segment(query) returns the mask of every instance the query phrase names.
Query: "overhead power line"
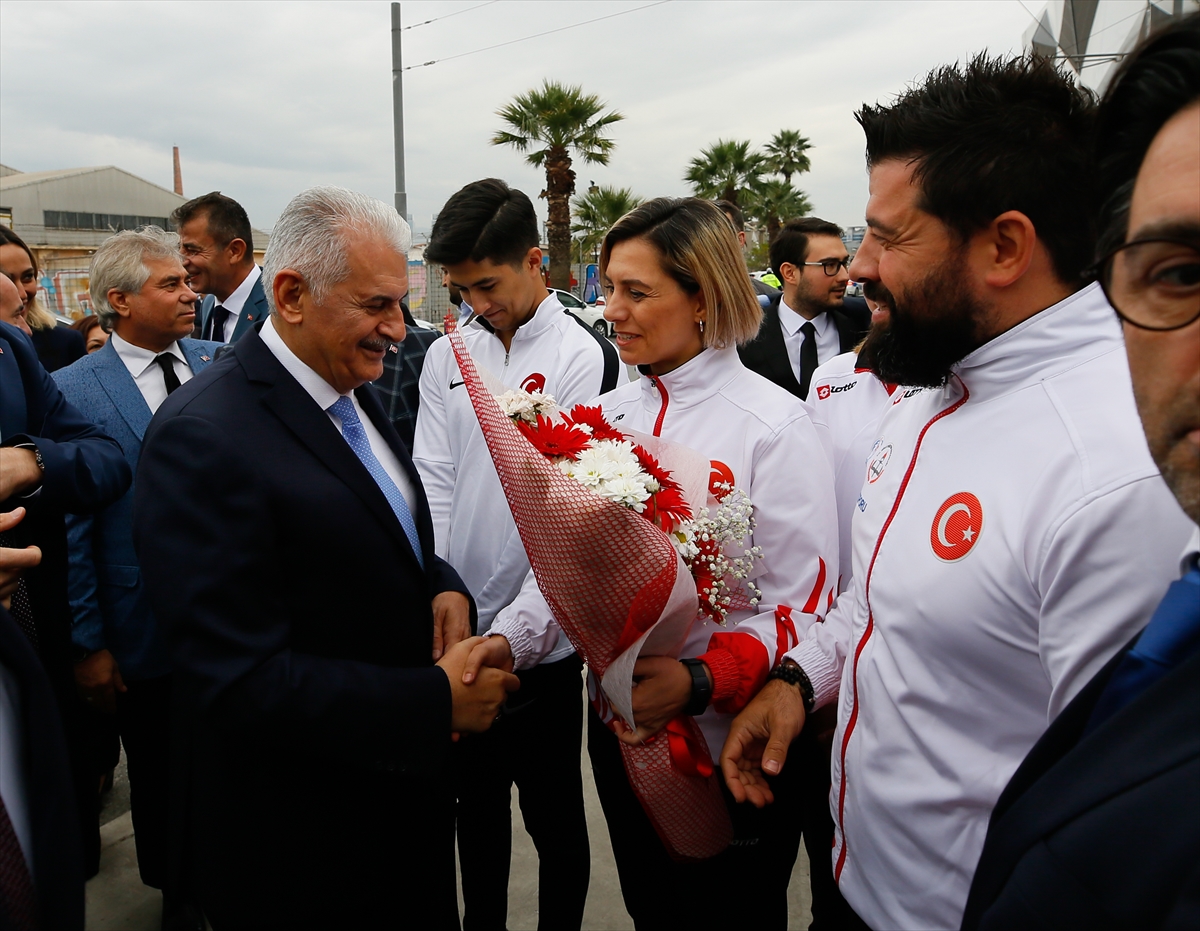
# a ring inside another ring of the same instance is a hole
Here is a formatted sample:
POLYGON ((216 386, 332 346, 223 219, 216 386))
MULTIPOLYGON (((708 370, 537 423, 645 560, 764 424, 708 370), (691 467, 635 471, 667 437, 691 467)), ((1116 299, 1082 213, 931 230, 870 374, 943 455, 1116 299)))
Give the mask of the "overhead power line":
POLYGON ((407 71, 457 59, 564 31, 654 7, 672 0, 658 0, 655 2, 582 22, 560 27, 540 33, 453 55, 406 67, 402 70, 407 71))
POLYGON ((404 26, 401 31, 406 31, 426 25, 467 12, 478 9, 496 2, 498 0, 488 0, 486 2, 467 8, 407 26, 404 26))

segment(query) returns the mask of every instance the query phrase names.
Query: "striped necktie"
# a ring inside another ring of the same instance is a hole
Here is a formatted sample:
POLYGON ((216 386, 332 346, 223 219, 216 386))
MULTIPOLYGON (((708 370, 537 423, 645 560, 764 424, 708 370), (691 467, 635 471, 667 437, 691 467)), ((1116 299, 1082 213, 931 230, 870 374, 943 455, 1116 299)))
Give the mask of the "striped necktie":
POLYGON ((350 397, 342 396, 327 410, 341 420, 343 436, 352 450, 365 467, 384 495, 404 530, 420 565, 424 568, 423 556, 414 518, 400 490, 384 469, 372 450, 365 430, 350 397))

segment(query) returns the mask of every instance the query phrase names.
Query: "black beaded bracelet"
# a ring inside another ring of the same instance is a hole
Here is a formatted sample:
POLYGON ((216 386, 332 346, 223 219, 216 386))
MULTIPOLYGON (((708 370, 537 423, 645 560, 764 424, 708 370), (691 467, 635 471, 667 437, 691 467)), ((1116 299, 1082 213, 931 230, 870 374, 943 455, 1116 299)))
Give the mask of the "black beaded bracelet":
POLYGON ((810 680, 802 668, 797 663, 785 661, 775 666, 768 674, 767 680, 777 679, 795 686, 799 689, 806 714, 811 714, 815 706, 814 690, 810 680))
POLYGON ((692 691, 690 700, 683 710, 684 714, 691 716, 698 716, 703 714, 707 708, 712 697, 713 687, 708 675, 705 663, 701 660, 693 658, 680 660, 688 669, 692 677, 692 691))

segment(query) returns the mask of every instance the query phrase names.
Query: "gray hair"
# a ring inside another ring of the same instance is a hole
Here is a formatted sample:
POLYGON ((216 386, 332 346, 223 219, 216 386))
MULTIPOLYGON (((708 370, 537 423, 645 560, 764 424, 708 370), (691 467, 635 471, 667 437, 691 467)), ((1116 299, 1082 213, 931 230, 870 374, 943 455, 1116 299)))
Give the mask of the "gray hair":
POLYGON ((107 300, 107 292, 113 288, 126 293, 139 293, 151 274, 146 260, 169 259, 180 260, 179 236, 155 226, 144 226, 137 229, 118 232, 103 243, 91 257, 89 291, 96 314, 105 330, 111 331, 113 319, 118 315, 107 300))
POLYGON ((349 275, 346 253, 347 241, 352 235, 368 235, 385 240, 399 255, 406 256, 412 240, 410 228, 393 207, 373 198, 340 187, 318 186, 303 192, 290 201, 272 230, 263 268, 264 290, 273 312, 275 308, 273 286, 276 275, 284 269, 292 269, 301 275, 317 301, 322 301, 330 289, 349 275))

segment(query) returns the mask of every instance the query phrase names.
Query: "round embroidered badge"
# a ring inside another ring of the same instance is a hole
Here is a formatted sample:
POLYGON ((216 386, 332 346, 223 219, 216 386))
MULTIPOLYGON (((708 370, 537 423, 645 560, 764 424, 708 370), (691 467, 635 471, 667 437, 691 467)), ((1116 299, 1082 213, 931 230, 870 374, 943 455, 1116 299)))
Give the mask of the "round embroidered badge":
POLYGON ((949 497, 939 508, 934 517, 930 532, 930 543, 935 555, 943 561, 954 562, 963 558, 971 551, 978 539, 983 525, 983 514, 981 504, 976 496, 968 492, 959 492, 949 497))

